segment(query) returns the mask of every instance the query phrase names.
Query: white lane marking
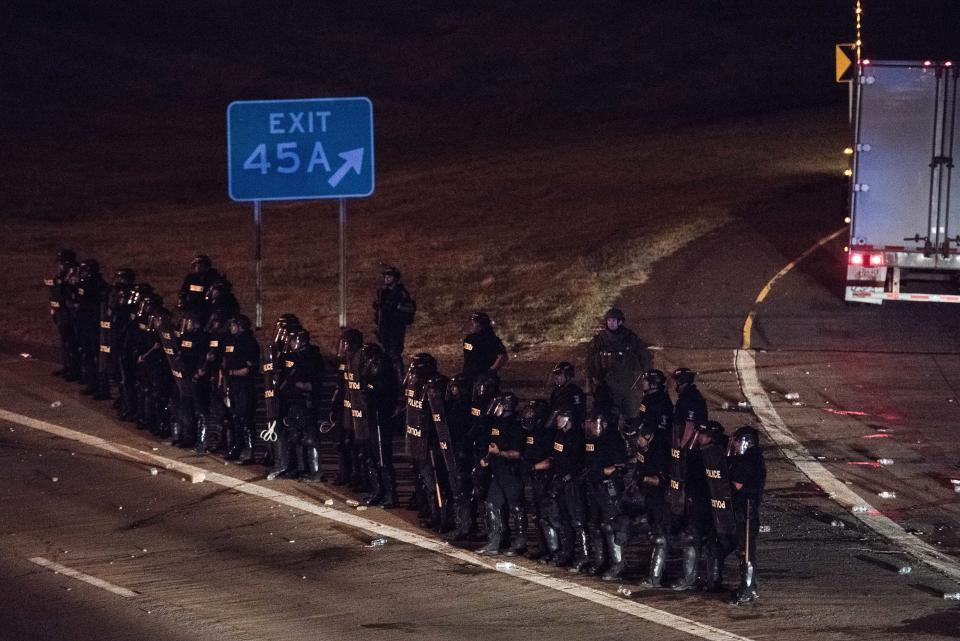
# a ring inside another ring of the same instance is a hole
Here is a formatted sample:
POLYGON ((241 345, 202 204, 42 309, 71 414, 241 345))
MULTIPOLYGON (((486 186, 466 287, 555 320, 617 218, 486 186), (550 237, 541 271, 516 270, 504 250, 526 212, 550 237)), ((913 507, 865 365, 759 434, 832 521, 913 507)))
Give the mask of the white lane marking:
MULTIPOLYGON (((307 500, 219 473, 211 472, 157 455, 151 455, 157 462, 175 464, 186 473, 205 474, 206 480, 217 485, 304 511, 322 518, 406 543, 459 560, 496 571, 604 606, 643 620, 686 633, 692 636, 711 641, 752 641, 745 637, 605 592, 518 566, 504 570, 496 569, 496 562, 467 551, 453 547, 445 542, 371 520, 350 512, 345 512, 313 503, 307 500)), ((129 448, 111 443, 101 438, 5 410, 0 410, 0 419, 48 433, 123 456, 129 456, 129 448)))
POLYGON ((54 562, 42 557, 33 557, 27 560, 33 563, 58 573, 84 582, 112 593, 127 598, 133 598, 140 595, 136 592, 113 584, 93 576, 78 571, 58 563, 54 562))
POLYGON ((760 383, 752 350, 735 350, 735 365, 743 392, 762 426, 770 438, 791 462, 834 500, 850 511, 855 506, 866 506, 867 512, 851 512, 854 516, 877 533, 898 545, 907 553, 952 579, 960 581, 960 563, 955 559, 939 551, 929 544, 909 533, 891 519, 883 515, 872 505, 842 482, 812 456, 808 450, 797 440, 777 412, 760 383))

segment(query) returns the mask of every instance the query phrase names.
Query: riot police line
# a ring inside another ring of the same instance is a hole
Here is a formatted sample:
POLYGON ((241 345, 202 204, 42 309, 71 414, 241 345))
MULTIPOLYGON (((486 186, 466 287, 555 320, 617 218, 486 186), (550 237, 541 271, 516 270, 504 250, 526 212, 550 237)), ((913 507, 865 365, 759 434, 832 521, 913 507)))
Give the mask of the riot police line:
POLYGON ((644 586, 654 589, 721 591, 726 560, 736 554, 740 579, 731 601, 740 605, 757 599, 756 552, 765 467, 757 430, 743 425, 729 437, 719 423, 711 420, 692 371, 683 367, 671 373, 677 400, 671 401, 666 374, 653 368, 648 348, 624 324, 623 313, 613 308, 589 348, 586 377, 592 401, 575 382, 574 365, 561 361, 551 372, 552 384, 545 398, 522 400, 504 387, 498 372, 507 362, 507 353, 485 312, 472 315, 473 331, 464 339, 463 368, 451 377, 440 373, 435 357, 421 352, 400 372, 404 325, 412 322, 413 300, 395 290, 400 275, 393 267, 384 271, 386 294, 381 290, 375 303, 378 339, 392 346, 389 352, 354 328, 342 331, 337 351, 339 374, 332 399, 324 386, 324 360, 296 315, 282 314, 263 353, 225 278, 204 254, 196 256, 178 294, 176 314, 165 308, 161 297, 125 267, 107 284, 95 260, 78 261, 71 250, 60 250, 50 289, 50 311, 60 337, 64 379, 82 383, 82 393, 113 401, 120 418, 173 443, 205 455, 214 443, 228 460, 253 464, 255 444, 266 445, 267 479, 328 480, 321 474, 320 447, 323 433, 334 441, 338 461, 335 482, 365 494, 364 503, 389 508, 399 506, 394 458, 395 440, 404 439, 415 486, 406 507, 417 510, 422 524, 452 541, 481 540, 480 555, 526 556, 577 573, 617 582, 627 573, 626 545, 650 546, 644 586), (260 386, 267 427, 257 432, 255 420, 260 386), (679 569, 667 583, 670 551, 679 555, 679 569))

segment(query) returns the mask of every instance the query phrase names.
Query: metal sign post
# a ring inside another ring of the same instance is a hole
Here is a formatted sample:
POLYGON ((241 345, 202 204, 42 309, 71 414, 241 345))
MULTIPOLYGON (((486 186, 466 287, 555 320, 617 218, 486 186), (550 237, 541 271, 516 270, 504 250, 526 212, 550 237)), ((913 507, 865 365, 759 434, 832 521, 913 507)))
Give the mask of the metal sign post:
POLYGON ((255 244, 256 299, 255 328, 258 330, 262 328, 262 254, 261 248, 262 242, 261 222, 262 216, 261 201, 257 200, 254 203, 255 244))
POLYGON ((347 327, 346 306, 346 217, 347 211, 345 198, 340 198, 339 201, 339 327, 342 329, 347 327))
POLYGON ((373 106, 369 99, 364 97, 237 101, 227 107, 228 193, 234 201, 254 203, 256 282, 256 326, 262 328, 262 291, 261 200, 339 199, 339 326, 346 327, 346 198, 370 196, 374 190, 373 106))

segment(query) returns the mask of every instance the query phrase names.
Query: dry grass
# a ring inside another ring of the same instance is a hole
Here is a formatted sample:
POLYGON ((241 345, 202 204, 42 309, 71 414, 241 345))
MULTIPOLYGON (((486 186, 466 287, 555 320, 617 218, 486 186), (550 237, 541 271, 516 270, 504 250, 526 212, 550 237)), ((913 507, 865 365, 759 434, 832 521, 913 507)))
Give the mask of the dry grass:
MULTIPOLYGON (((484 308, 495 318, 503 339, 516 346, 549 343, 569 346, 589 336, 597 318, 627 285, 643 283, 653 263, 704 233, 720 226, 759 190, 809 174, 842 169, 843 127, 832 114, 806 112, 675 130, 634 138, 546 141, 539 147, 460 157, 454 155, 412 166, 379 166, 377 193, 372 198, 349 202, 348 320, 365 331, 372 328, 370 302, 378 280, 378 260, 399 265, 420 309, 408 340, 408 347, 454 354, 471 309, 484 308)), ((7 223, 2 239, 2 288, 7 305, 0 308, 0 334, 21 343, 50 343, 53 331, 46 319, 42 279, 50 272, 52 254, 58 245, 74 246, 82 256, 95 256, 110 270, 128 264, 165 294, 173 294, 194 252, 208 252, 234 282, 244 309, 253 310, 253 239, 252 206, 230 203, 225 194, 222 206, 172 208, 145 201, 121 218, 58 223, 23 220, 7 223)), ((269 321, 281 312, 294 311, 328 346, 337 332, 337 211, 333 200, 264 205, 265 317, 269 321)))

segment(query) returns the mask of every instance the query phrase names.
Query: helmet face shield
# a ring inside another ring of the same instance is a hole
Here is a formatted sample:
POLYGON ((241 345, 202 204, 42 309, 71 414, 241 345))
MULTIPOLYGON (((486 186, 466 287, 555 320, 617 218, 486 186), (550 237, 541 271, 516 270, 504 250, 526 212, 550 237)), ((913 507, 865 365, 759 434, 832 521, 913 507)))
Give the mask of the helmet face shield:
POLYGON ((557 428, 558 429, 565 432, 569 430, 573 425, 573 418, 569 413, 565 412, 558 412, 554 420, 557 428))
POLYGON ((584 424, 584 434, 589 439, 598 439, 603 433, 607 426, 607 421, 606 417, 601 416, 589 417, 584 424))

